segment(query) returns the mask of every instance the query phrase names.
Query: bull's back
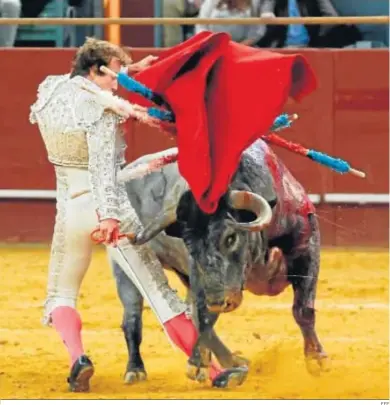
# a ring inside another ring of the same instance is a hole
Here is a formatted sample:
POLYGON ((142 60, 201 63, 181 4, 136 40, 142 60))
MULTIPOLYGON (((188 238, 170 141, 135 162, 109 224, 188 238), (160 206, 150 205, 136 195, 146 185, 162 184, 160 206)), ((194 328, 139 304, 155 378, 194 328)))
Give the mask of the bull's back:
MULTIPOLYGON (((180 179, 180 175, 176 163, 172 163, 163 167, 162 169, 139 178, 126 182, 126 188, 130 201, 144 225, 155 219, 162 211, 166 204, 169 193, 180 179)), ((143 156, 130 164, 135 167, 139 164, 146 163, 161 156, 162 152, 143 156)), ((166 154, 168 151, 164 151, 166 154)))
POLYGON ((292 174, 280 158, 279 158, 265 141, 260 139, 253 144, 243 153, 247 154, 257 161, 263 169, 266 167, 269 171, 271 175, 274 189, 279 198, 285 207, 284 208, 292 212, 298 212, 310 210, 315 210, 304 188, 301 184, 292 174))
POLYGON ((246 155, 253 159, 259 171, 258 177, 261 178, 265 176, 264 171, 272 180, 273 193, 277 196, 277 204, 273 211, 273 218, 269 230, 270 238, 278 237, 286 233, 292 232, 297 225, 302 222, 302 218, 306 222, 307 215, 316 211, 304 188, 300 183, 287 168, 283 162, 273 151, 266 142, 260 139, 251 145, 244 153, 246 155))
MULTIPOLYGON (((132 180, 126 183, 127 193, 131 203, 138 215, 142 224, 145 226, 156 220, 163 211, 171 202, 172 191, 179 185, 183 184, 183 180, 180 176, 176 162, 163 167, 161 170, 149 174, 140 178, 132 180)), ((174 269, 182 274, 189 275, 188 254, 182 239, 176 237, 170 236, 165 232, 162 232, 149 242, 148 242, 164 267, 174 269)), ((131 164, 135 166, 141 163, 146 163, 151 160, 159 157, 162 153, 158 153, 141 157, 131 164)))

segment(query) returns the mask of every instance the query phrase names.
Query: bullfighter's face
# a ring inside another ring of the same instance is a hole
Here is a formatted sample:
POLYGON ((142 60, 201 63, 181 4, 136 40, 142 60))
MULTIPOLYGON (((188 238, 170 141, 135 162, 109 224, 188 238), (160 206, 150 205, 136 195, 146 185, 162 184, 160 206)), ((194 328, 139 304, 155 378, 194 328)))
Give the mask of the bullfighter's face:
MULTIPOLYGON (((90 74, 90 79, 102 89, 108 91, 113 92, 117 91, 118 87, 118 83, 117 79, 108 74, 103 73, 99 72, 95 69, 91 69, 90 74)), ((110 62, 107 67, 116 73, 120 71, 122 65, 121 64, 118 58, 112 58, 110 62)))

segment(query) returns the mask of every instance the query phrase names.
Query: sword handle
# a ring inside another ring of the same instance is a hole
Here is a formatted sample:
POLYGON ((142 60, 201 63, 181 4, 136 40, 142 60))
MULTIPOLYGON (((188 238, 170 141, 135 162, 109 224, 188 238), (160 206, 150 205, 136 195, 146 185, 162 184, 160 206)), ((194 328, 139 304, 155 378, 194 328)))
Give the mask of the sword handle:
MULTIPOLYGON (((100 244, 104 243, 105 239, 105 238, 102 237, 100 230, 100 228, 96 228, 91 232, 90 236, 92 241, 96 244, 100 244)), ((118 235, 118 239, 120 239, 127 238, 131 243, 133 242, 135 238, 135 234, 133 233, 122 233, 118 235)))

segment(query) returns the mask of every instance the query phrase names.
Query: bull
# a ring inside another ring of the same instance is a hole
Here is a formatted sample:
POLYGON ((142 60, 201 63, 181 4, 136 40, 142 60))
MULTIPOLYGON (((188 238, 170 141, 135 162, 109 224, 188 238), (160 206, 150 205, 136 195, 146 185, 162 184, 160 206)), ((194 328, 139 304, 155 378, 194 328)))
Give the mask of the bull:
MULTIPOLYGON (((303 335, 303 349, 308 371, 315 374, 328 369, 327 356, 320 342, 315 329, 315 301, 320 259, 320 231, 314 208, 304 189, 264 141, 258 140, 244 151, 228 191, 220 200, 217 210, 209 215, 200 210, 185 180, 180 174, 176 163, 170 164, 155 172, 127 183, 128 195, 144 226, 144 230, 135 237, 134 244, 149 243, 165 268, 175 271, 187 287, 199 333, 199 338, 189 359, 187 375, 196 380, 205 379, 212 352, 224 368, 239 367, 248 364, 247 360, 232 353, 220 340, 213 329, 220 314, 235 310, 242 302, 244 289, 256 295, 278 296, 291 284, 294 295, 292 314, 303 335)), ((145 370, 140 351, 142 336, 142 296, 117 266, 115 272, 119 294, 125 308, 122 326, 129 351, 129 359, 127 370, 128 380, 137 379, 138 372, 145 376, 145 370)), ((167 151, 140 157, 131 166, 151 161, 167 151)))

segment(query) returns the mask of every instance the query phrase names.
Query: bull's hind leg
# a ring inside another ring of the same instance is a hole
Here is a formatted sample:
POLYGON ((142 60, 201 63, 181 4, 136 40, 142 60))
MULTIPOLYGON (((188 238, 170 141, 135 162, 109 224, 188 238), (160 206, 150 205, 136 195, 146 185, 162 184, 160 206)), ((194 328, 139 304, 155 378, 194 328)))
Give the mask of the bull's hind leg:
POLYGON ((112 265, 115 276, 118 294, 124 308, 124 312, 122 324, 122 329, 124 333, 128 351, 128 362, 125 374, 125 383, 130 384, 140 381, 145 380, 147 376, 142 358, 140 352, 140 347, 142 340, 142 320, 143 298, 132 282, 126 275, 118 264, 114 262, 112 265))
POLYGON ((317 375, 322 371, 327 371, 329 367, 327 355, 324 350, 318 338, 315 328, 315 310, 314 308, 318 279, 320 260, 320 239, 319 228, 317 219, 314 215, 310 215, 309 219, 311 228, 311 234, 308 251, 301 256, 294 260, 289 274, 294 276, 290 278, 293 287, 294 293, 293 316, 300 328, 304 339, 304 354, 308 371, 312 374, 317 375))

